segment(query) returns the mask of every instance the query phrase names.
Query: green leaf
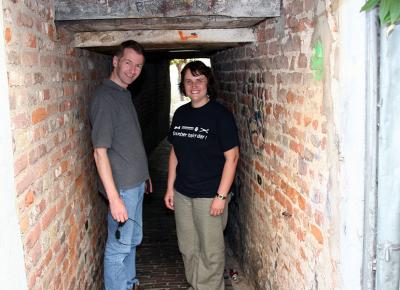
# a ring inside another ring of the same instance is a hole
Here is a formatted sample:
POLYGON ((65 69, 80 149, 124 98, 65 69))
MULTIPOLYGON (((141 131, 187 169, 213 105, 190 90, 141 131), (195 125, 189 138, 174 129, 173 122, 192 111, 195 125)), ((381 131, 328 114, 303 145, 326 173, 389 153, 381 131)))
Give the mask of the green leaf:
MULTIPOLYGON (((382 26, 390 21, 390 16, 389 12, 390 10, 391 0, 381 0, 380 4, 380 8, 379 15, 380 21, 382 26)), ((394 0, 397 1, 399 0, 394 0)))
POLYGON ((362 7, 360 11, 360 12, 364 11, 368 11, 372 9, 377 5, 378 5, 378 4, 380 0, 368 0, 362 7))
POLYGON ((399 0, 395 1, 397 0, 393 1, 392 2, 390 8, 390 15, 391 23, 393 24, 400 21, 400 2, 399 0))

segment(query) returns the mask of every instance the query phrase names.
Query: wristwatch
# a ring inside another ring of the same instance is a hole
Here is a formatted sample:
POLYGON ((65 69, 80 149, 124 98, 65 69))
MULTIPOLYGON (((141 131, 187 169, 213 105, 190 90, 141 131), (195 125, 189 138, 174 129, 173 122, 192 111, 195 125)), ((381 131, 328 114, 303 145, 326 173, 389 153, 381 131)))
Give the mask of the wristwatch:
POLYGON ((216 198, 221 200, 225 200, 226 198, 227 197, 222 195, 217 192, 216 194, 216 198))

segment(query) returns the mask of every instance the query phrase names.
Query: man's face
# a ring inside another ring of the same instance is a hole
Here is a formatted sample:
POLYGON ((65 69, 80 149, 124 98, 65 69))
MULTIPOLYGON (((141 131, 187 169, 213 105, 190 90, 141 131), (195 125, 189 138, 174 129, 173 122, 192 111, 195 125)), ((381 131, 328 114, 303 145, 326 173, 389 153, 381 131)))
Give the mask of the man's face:
POLYGON ((144 62, 144 56, 138 53, 134 50, 130 48, 125 48, 122 56, 120 57, 114 56, 113 63, 114 71, 112 80, 122 87, 125 88, 138 78, 142 70, 144 62))

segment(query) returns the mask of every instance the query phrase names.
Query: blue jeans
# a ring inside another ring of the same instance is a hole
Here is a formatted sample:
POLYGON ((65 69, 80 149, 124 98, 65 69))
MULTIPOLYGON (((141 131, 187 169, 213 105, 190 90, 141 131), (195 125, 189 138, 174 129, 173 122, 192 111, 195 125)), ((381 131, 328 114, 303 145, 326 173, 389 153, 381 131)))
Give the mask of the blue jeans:
POLYGON ((120 195, 124 202, 127 210, 129 219, 120 227, 118 222, 113 219, 110 210, 108 213, 108 236, 105 249, 104 260, 104 277, 106 290, 126 290, 131 289, 134 284, 139 284, 136 274, 136 267, 135 263, 136 251, 136 247, 141 243, 143 235, 142 230, 142 208, 145 184, 143 182, 141 185, 127 190, 120 190, 120 195), (120 231, 119 240, 116 239, 116 230, 120 231))

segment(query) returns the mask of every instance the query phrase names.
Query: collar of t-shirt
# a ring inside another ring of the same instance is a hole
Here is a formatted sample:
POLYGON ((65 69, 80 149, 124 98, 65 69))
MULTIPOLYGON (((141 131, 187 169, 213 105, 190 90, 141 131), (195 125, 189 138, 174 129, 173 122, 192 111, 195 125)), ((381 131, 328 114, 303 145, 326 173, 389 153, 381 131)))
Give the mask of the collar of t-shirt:
POLYGON ((103 82, 104 85, 111 87, 115 89, 117 89, 121 91, 128 91, 127 89, 120 86, 116 83, 109 79, 105 79, 103 82))

